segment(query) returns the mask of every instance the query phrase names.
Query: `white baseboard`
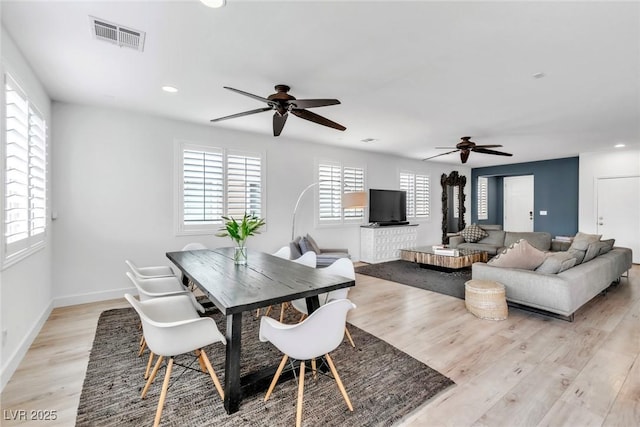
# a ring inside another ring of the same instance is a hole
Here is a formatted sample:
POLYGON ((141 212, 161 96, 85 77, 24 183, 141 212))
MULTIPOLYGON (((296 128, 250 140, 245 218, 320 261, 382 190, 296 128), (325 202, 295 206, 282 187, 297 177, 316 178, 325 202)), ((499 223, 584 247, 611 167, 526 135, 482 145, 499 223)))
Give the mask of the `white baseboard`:
POLYGON ((87 303, 103 301, 120 298, 123 298, 125 293, 129 293, 136 296, 138 293, 135 287, 128 287, 112 290, 87 293, 54 298, 53 303, 53 307, 63 307, 87 303))
POLYGON ((2 371, 0 375, 0 392, 2 391, 18 367, 20 363, 26 354, 29 348, 41 330, 53 309, 53 302, 51 302, 43 311, 28 333, 24 337, 17 348, 9 358, 7 363, 2 367, 2 371))

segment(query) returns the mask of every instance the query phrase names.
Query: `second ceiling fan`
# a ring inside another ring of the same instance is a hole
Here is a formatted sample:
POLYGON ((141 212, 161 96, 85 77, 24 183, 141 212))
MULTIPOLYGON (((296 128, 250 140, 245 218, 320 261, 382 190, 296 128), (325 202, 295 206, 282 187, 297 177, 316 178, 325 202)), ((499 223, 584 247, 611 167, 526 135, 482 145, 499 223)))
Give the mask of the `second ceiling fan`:
POLYGON ((437 149, 447 149, 456 148, 452 151, 451 151, 426 158, 423 161, 450 154, 457 152, 460 152, 461 160, 463 164, 467 162, 471 151, 480 153, 505 156, 512 156, 512 154, 504 152, 488 149, 491 148, 495 148, 502 147, 502 145, 478 145, 469 139, 472 137, 466 136, 461 138, 461 141, 454 147, 434 147, 437 149))
POLYGON ((276 93, 270 95, 266 98, 236 89, 229 87, 224 88, 266 103, 268 106, 214 119, 210 122, 215 122, 244 116, 274 110, 273 121, 273 132, 274 136, 279 136, 282 131, 288 117, 289 112, 296 116, 309 121, 343 131, 347 128, 324 117, 305 109, 340 104, 340 101, 336 99, 307 99, 299 100, 287 93, 291 88, 283 83, 275 86, 276 93))

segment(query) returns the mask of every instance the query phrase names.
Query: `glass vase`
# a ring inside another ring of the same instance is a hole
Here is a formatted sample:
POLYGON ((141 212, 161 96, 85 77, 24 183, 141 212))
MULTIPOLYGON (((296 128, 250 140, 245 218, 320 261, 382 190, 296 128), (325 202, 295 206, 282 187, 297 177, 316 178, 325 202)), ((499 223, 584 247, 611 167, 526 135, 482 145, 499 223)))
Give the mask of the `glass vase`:
POLYGON ((237 265, 246 265, 247 263, 247 250, 246 246, 242 245, 244 246, 236 246, 234 252, 234 263, 237 265))

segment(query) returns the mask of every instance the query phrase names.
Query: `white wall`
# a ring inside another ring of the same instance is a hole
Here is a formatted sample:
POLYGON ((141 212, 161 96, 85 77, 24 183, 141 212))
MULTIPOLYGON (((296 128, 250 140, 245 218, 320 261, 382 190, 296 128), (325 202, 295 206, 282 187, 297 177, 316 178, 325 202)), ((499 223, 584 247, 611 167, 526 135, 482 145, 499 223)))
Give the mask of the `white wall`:
MULTIPOLYGON (((597 234, 597 179, 604 178, 635 176, 640 176, 640 149, 617 149, 610 152, 586 153, 580 154, 579 167, 579 230, 586 233, 597 234)), ((640 198, 640 194, 629 194, 628 197, 640 198)), ((624 208, 625 201, 620 199, 620 208, 624 208)), ((634 262, 638 262, 638 254, 634 252, 634 262)))
MULTIPOLYGON (((0 322, 1 330, 6 332, 6 339, 2 340, 1 357, 1 377, 0 390, 6 384, 51 311, 51 222, 49 222, 46 248, 0 271, 0 322)), ((2 60, 2 74, 9 72, 42 113, 49 125, 51 135, 51 102, 44 89, 13 41, 2 27, 0 39, 2 60)), ((50 184, 51 162, 48 174, 50 184)), ((49 196, 51 187, 48 183, 49 196)), ((4 104, 4 94, 1 98, 4 104)), ((2 127, 4 131, 4 118, 2 127)), ((4 210, 4 199, 2 205, 4 210)))
MULTIPOLYGON (((249 246, 262 251, 274 251, 290 241, 292 209, 299 194, 308 184, 316 181, 315 164, 318 159, 329 159, 366 165, 368 188, 398 188, 398 170, 402 168, 430 174, 432 182, 432 219, 419 225, 419 243, 427 244, 439 242, 441 234, 440 175, 451 172, 453 167, 366 152, 306 143, 288 139, 284 134, 276 139, 268 134, 260 135, 225 130, 208 125, 193 124, 128 112, 54 102, 53 115, 55 124, 54 193, 56 219, 53 224, 54 240, 53 294, 58 306, 121 296, 129 284, 125 276, 124 258, 129 258, 142 265, 169 264, 164 252, 179 249, 189 241, 199 241, 210 247, 230 246, 231 240, 210 235, 193 237, 177 236, 174 229, 174 143, 175 139, 264 152, 266 156, 266 210, 267 230, 262 234, 250 239, 249 246)), ((355 259, 359 259, 359 227, 355 225, 315 228, 313 210, 315 197, 312 191, 305 195, 297 215, 296 234, 309 232, 324 247, 347 247, 355 259)), ((470 176, 469 167, 456 167, 460 173, 470 176)))

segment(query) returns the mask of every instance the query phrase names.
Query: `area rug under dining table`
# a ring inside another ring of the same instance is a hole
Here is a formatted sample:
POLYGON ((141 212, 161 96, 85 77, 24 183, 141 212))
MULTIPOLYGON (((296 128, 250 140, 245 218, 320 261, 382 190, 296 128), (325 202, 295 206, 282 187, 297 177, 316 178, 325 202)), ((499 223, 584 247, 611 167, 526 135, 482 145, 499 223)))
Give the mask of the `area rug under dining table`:
MULTIPOLYGON (((311 426, 388 426, 427 402, 436 395, 455 383, 433 369, 365 331, 349 324, 348 328, 358 348, 353 348, 346 340, 331 354, 355 410, 349 411, 333 379, 325 375, 319 375, 314 381, 310 375, 305 378, 303 424, 311 426)), ((76 426, 135 426, 152 424, 164 375, 164 369, 159 373, 146 398, 140 399, 147 356, 137 357, 137 345, 140 335, 137 316, 132 308, 107 310, 100 315, 77 413, 76 426)), ((161 421, 162 426, 220 425, 225 426, 288 426, 295 422, 297 383, 294 378, 277 385, 270 399, 264 403, 264 392, 244 398, 238 412, 231 415, 227 414, 209 376, 195 369, 184 369, 175 365, 161 421)), ((243 373, 249 368, 253 370, 263 367, 277 365, 282 356, 270 343, 259 343, 258 334, 260 320, 250 313, 243 315, 242 360, 243 373)), ((220 380, 224 383, 224 345, 215 344, 205 349, 220 380)), ((198 363, 189 355, 176 357, 176 362, 198 368, 198 363)), ((209 315, 215 319, 220 330, 224 331, 224 316, 214 309, 209 315)))

